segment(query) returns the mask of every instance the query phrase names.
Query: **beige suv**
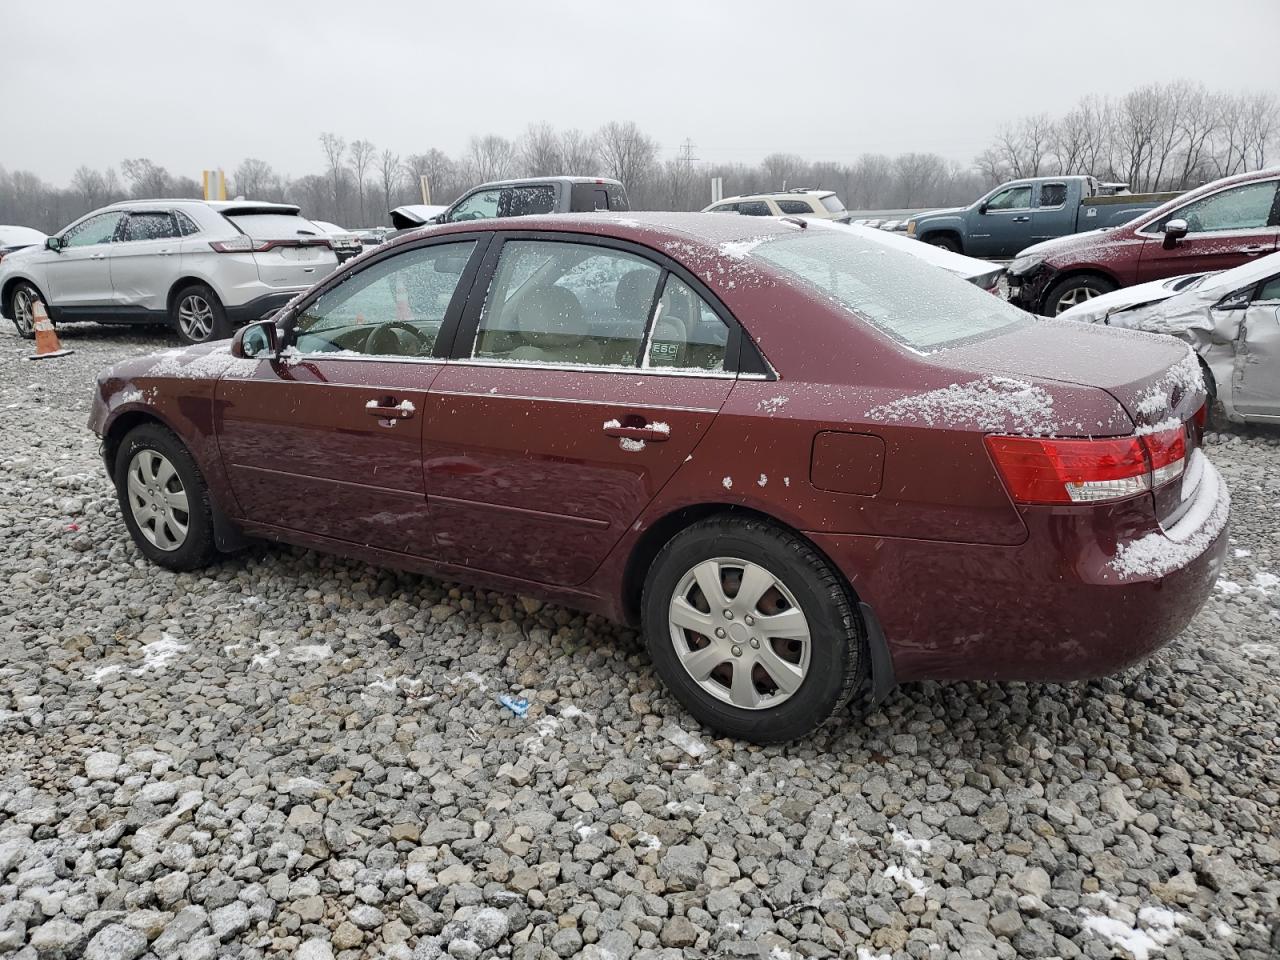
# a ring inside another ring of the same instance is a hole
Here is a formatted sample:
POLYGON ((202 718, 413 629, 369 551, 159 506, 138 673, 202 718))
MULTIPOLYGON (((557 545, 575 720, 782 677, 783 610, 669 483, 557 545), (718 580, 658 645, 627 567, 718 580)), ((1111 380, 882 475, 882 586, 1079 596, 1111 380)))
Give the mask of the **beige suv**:
POLYGON ((716 202, 704 208, 703 212, 737 213, 752 216, 797 216, 847 221, 849 216, 843 203, 833 191, 803 189, 795 189, 785 192, 733 197, 716 202))

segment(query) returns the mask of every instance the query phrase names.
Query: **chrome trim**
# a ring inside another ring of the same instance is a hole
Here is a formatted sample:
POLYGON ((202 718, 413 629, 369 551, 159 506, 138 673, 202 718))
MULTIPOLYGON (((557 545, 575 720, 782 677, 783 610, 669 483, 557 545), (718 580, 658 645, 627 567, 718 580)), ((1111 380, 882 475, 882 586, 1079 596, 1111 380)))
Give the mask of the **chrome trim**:
POLYGON ((680 369, 609 366, 582 364, 558 364, 485 359, 472 357, 452 360, 452 364, 513 369, 533 369, 578 372, 607 373, 625 375, 642 375, 696 377, 711 379, 737 379, 744 377, 760 378, 764 375, 741 375, 735 372, 723 371, 684 370, 680 369))
POLYGON ((440 390, 432 389, 429 394, 440 397, 449 396, 480 399, 498 399, 550 403, 581 404, 596 406, 612 406, 629 410, 651 410, 714 415, 719 412, 719 408, 677 406, 667 403, 628 402, 611 399, 572 398, 481 392, 470 390, 440 390))

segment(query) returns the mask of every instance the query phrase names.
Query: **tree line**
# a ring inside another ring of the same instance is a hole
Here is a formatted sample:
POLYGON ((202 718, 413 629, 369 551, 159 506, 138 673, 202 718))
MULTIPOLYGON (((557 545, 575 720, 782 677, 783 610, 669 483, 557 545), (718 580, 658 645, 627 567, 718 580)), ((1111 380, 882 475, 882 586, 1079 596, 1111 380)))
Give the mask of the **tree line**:
MULTIPOLYGON (((725 196, 807 187, 835 190, 852 210, 915 208, 966 203, 1002 180, 1028 176, 1085 174, 1128 183, 1134 191, 1182 189, 1219 177, 1263 167, 1280 133, 1280 110, 1275 93, 1218 94, 1199 85, 1179 82, 1145 86, 1117 98, 1089 96, 1057 120, 1040 113, 1004 126, 971 166, 965 167, 936 153, 862 154, 850 163, 813 161, 792 153, 771 153, 757 165, 699 161, 688 140, 664 157, 659 143, 631 121, 613 121, 590 133, 536 122, 514 139, 495 134, 471 137, 465 150, 453 157, 438 148, 403 155, 364 139, 349 140, 331 131, 318 136, 320 170, 294 178, 251 156, 228 172, 228 195, 299 204, 307 216, 354 227, 388 223, 387 211, 402 204, 421 202, 420 178, 427 177, 433 203, 446 204, 477 183, 503 178, 566 173, 617 178, 625 184, 635 209, 699 210, 710 201, 710 177, 722 177, 725 196)), ((30 171, 0 169, 0 222, 53 231, 105 203, 128 198, 202 196, 202 185, 191 176, 175 175, 149 158, 130 158, 103 170, 80 166, 66 187, 51 185, 30 171)))

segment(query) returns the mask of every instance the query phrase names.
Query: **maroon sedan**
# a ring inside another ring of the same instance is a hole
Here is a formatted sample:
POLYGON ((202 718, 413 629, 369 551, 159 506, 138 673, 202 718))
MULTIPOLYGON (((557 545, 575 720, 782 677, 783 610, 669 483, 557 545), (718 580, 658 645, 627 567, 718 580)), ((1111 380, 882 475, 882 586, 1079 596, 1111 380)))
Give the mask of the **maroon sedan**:
POLYGON ((1280 166, 1218 180, 1191 191, 1123 225, 1046 241, 1024 249, 1007 269, 1011 301, 1033 312, 1053 317, 1067 309, 1118 288, 1181 275, 1229 269, 1275 252, 1280 238, 1280 166))
POLYGON ((1204 395, 1196 357, 1174 339, 1034 318, 935 267, 834 226, 711 215, 599 215, 460 223, 407 236, 353 261, 268 322, 248 326, 232 341, 129 360, 101 374, 92 417, 129 531, 146 557, 173 569, 192 569, 256 536, 538 596, 642 626, 656 668, 675 695, 708 727, 760 742, 797 738, 840 711, 865 679, 879 698, 897 681, 931 678, 1066 680, 1110 673, 1147 655, 1181 631, 1210 591, 1226 545, 1227 489, 1197 445, 1204 395))

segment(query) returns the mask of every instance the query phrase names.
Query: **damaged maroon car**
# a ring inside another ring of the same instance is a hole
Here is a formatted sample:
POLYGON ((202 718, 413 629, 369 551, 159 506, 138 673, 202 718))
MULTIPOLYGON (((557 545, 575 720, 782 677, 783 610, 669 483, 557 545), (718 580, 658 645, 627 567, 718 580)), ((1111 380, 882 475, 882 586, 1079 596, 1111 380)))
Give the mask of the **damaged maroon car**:
POLYGON ((764 742, 798 738, 841 711, 863 682, 880 698, 897 682, 926 678, 1070 680, 1107 674, 1140 660, 1177 635, 1206 599, 1225 551, 1229 494, 1199 445, 1205 395, 1196 356, 1170 338, 1034 318, 942 270, 849 232, 796 221, 697 215, 596 214, 457 224, 397 239, 339 271, 269 321, 244 328, 233 341, 126 361, 101 374, 91 418, 130 533, 148 559, 172 569, 192 569, 259 537, 541 597, 640 626, 659 675, 696 718, 724 733, 764 742))

